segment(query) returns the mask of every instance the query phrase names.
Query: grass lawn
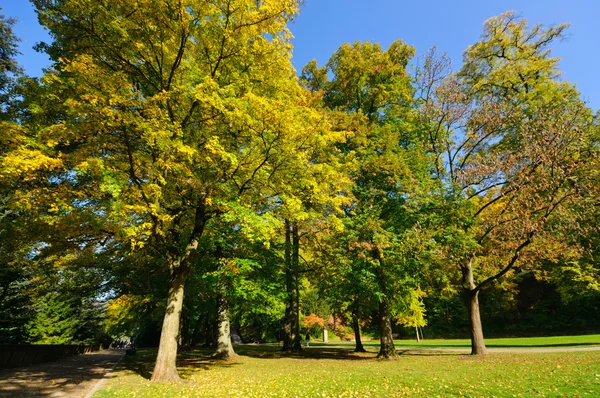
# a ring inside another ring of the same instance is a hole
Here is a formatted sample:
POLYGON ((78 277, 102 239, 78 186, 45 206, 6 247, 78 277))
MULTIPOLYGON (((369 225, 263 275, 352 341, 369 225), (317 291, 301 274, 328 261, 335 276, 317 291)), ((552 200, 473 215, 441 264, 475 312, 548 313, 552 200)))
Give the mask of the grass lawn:
MULTIPOLYGON (((404 396, 409 395, 422 397, 451 396, 485 397, 578 396, 600 397, 600 351, 533 353, 492 353, 482 358, 443 350, 405 350, 398 360, 380 361, 375 358, 378 347, 370 345, 368 353, 358 354, 352 353, 352 346, 326 345, 311 346, 300 354, 282 356, 277 345, 268 345, 245 345, 235 346, 240 356, 228 361, 211 360, 209 351, 198 350, 182 353, 179 358, 179 369, 184 381, 178 384, 148 382, 157 350, 138 350, 137 356, 126 356, 113 374, 103 390, 97 391, 93 398, 110 397, 201 397, 205 396, 230 397, 335 397, 404 396)), ((527 347, 572 344, 572 340, 562 340, 517 339, 515 345, 527 347)), ((598 335, 595 341, 589 341, 582 335, 581 344, 598 343, 598 335)), ((437 345, 456 346, 462 340, 456 340, 446 345, 439 341, 437 345)), ((512 339, 501 339, 499 344, 508 344, 512 339)))

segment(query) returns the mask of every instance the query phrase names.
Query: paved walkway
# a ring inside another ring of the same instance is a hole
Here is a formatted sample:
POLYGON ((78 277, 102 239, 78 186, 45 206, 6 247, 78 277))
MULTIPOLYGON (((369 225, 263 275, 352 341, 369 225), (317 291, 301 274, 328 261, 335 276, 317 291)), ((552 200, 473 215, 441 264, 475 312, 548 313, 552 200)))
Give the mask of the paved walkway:
MULTIPOLYGON (((551 345, 540 347, 529 347, 525 346, 519 347, 486 347, 488 353, 541 353, 564 352, 593 351, 600 351, 600 345, 589 345, 569 346, 551 345)), ((453 347, 449 346, 431 347, 405 346, 399 345, 395 345, 395 349, 399 352, 410 353, 426 352, 435 353, 465 353, 467 354, 471 352, 471 347, 453 347)), ((324 349, 337 348, 352 351, 355 345, 341 345, 329 344, 327 345, 316 345, 309 347, 317 349, 319 348, 324 349)), ((370 352, 378 352, 379 346, 364 346, 370 352)))
POLYGON ((18 397, 83 398, 95 390, 95 387, 123 356, 125 350, 104 350, 68 358, 63 360, 51 362, 24 367, 0 371, 0 397, 18 397))
MULTIPOLYGON (((564 352, 593 351, 600 351, 600 346, 596 346, 582 347, 583 346, 567 347, 556 346, 554 347, 486 347, 488 353, 541 353, 564 352)), ((441 351, 446 352, 469 353, 471 352, 471 348, 447 347, 401 347, 396 347, 396 350, 401 351, 441 351)))

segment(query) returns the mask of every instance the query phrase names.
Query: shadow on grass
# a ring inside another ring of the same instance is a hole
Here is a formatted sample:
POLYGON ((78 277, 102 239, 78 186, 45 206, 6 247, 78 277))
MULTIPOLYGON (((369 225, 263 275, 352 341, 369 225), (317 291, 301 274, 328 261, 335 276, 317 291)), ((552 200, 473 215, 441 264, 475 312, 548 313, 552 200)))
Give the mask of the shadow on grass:
MULTIPOLYGON (((243 344, 234 346, 238 356, 225 360, 212 358, 212 348, 197 348, 179 353, 177 361, 178 371, 183 378, 187 378, 199 370, 208 370, 221 367, 235 367, 243 364, 243 357, 266 359, 279 359, 286 358, 318 360, 322 359, 346 361, 371 361, 376 360, 378 345, 365 345, 368 351, 364 353, 355 353, 353 344, 341 344, 337 345, 318 343, 304 348, 298 352, 283 352, 280 344, 269 343, 271 344, 243 344)), ((457 352, 456 349, 471 349, 469 344, 425 345, 414 345, 404 346, 399 342, 396 349, 399 356, 416 356, 439 357, 455 356, 472 357, 463 351, 457 352)), ((157 353, 157 349, 139 349, 136 356, 126 356, 117 367, 118 371, 123 370, 135 373, 146 379, 150 379, 157 353)), ((586 346, 597 346, 597 343, 556 343, 523 345, 490 343, 487 348, 513 348, 517 351, 521 348, 550 348, 586 346)))
POLYGON ((320 345, 308 347, 303 347, 302 351, 287 352, 283 352, 280 345, 274 344, 262 344, 260 345, 239 345, 235 347, 236 351, 239 355, 257 358, 269 359, 292 358, 303 359, 301 358, 314 359, 325 359, 348 360, 352 361, 361 360, 374 360, 374 352, 360 353, 355 353, 353 347, 333 347, 324 345, 320 345))
POLYGON ((410 356, 429 357, 454 356, 456 357, 461 356, 465 356, 469 357, 472 356, 468 353, 451 351, 442 349, 438 350, 434 348, 425 350, 413 349, 412 348, 408 349, 397 348, 396 350, 399 356, 410 356))
POLYGON ((98 381, 104 377, 106 372, 116 363, 123 354, 123 350, 104 350, 96 353, 85 354, 45 363, 10 369, 0 370, 0 397, 51 397, 62 396, 66 397, 81 396, 98 381))
MULTIPOLYGON (((179 352, 177 360, 177 366, 179 373, 183 378, 197 370, 207 370, 211 367, 228 367, 236 364, 223 360, 218 360, 210 357, 211 353, 209 350, 201 349, 179 352)), ((136 355, 124 357, 117 367, 115 371, 125 371, 137 374, 146 379, 150 379, 153 371, 158 351, 158 348, 145 348, 143 349, 138 349, 136 355)))
MULTIPOLYGON (((219 367, 232 367, 242 365, 243 357, 266 359, 280 359, 284 358, 307 359, 330 359, 346 361, 354 361, 375 360, 377 352, 355 353, 352 347, 329 347, 325 345, 314 347, 303 347, 302 351, 296 352, 283 352, 280 345, 274 344, 250 344, 246 345, 236 345, 235 350, 238 356, 224 360, 211 357, 213 351, 209 348, 201 348, 180 352, 177 359, 177 366, 180 376, 185 379, 198 370, 206 370, 219 367)), ((125 356, 115 370, 134 373, 146 379, 150 379, 152 374, 157 354, 157 348, 138 349, 136 356, 125 356)))

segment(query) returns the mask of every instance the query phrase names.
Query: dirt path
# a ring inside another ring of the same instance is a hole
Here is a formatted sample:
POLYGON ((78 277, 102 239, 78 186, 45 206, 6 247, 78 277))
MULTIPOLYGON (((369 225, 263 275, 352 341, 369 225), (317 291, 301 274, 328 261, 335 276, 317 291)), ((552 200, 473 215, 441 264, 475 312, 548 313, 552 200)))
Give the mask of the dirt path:
POLYGON ((124 350, 102 350, 97 352, 76 356, 59 361, 0 371, 0 397, 49 397, 54 398, 65 397, 82 398, 95 389, 96 384, 102 380, 107 372, 111 370, 124 354, 124 350))

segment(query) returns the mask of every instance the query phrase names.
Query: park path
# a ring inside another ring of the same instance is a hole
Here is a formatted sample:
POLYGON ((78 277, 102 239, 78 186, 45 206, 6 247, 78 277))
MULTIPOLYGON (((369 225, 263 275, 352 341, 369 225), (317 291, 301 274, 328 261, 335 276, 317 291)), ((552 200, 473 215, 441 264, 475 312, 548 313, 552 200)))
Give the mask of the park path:
MULTIPOLYGON (((600 351, 600 346, 592 346, 556 347, 558 346, 553 347, 488 347, 486 348, 489 353, 541 353, 564 352, 593 351, 600 351)), ((471 352, 471 348, 445 347, 413 347, 415 346, 407 347, 398 346, 395 348, 399 351, 439 351, 446 352, 469 353, 471 352)))
POLYGON ((84 398, 90 396, 105 376, 118 362, 124 354, 125 350, 112 349, 99 351, 68 358, 62 360, 18 368, 0 371, 0 397, 13 397, 84 398))
MULTIPOLYGON (((520 347, 487 347, 488 353, 542 353, 565 352, 594 351, 600 351, 600 344, 586 346, 582 345, 574 346, 565 346, 555 345, 531 347, 524 346, 520 347)), ((434 354, 439 353, 467 354, 471 352, 471 347, 431 347, 405 346, 396 343, 395 348, 398 352, 408 354, 413 353, 426 352, 434 354)), ((327 346, 316 345, 312 348, 338 348, 346 350, 352 350, 355 346, 328 344, 327 346)), ((380 348, 377 346, 364 346, 369 352, 377 352, 380 348)))

